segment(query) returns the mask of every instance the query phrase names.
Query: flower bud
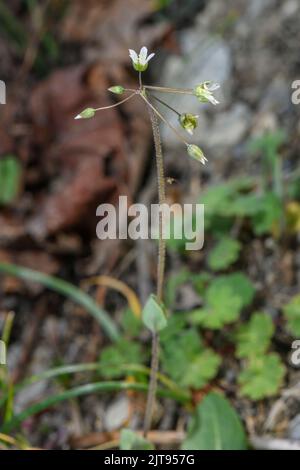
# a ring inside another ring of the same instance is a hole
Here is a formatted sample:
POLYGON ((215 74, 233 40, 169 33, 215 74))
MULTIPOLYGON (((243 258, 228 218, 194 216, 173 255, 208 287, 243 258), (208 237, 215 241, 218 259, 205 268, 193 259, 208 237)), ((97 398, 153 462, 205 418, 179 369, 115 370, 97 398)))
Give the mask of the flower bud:
POLYGON ((107 89, 111 92, 115 94, 123 94, 125 90, 123 86, 117 85, 118 86, 113 86, 107 89))
POLYGON ((76 119, 86 119, 94 117, 95 113, 95 109, 91 108, 87 108, 84 110, 79 114, 74 118, 76 119))
POLYGON ((206 81, 194 87, 194 94, 198 99, 200 102, 204 103, 209 102, 215 105, 219 103, 213 95, 212 92, 219 88, 220 86, 219 84, 210 82, 211 81, 206 81))
POLYGON ((198 117, 199 116, 187 113, 185 113, 180 115, 179 120, 180 124, 189 134, 193 135, 193 132, 196 127, 197 127, 198 123, 198 117))
POLYGON ((189 156, 196 160, 201 162, 204 165, 207 160, 204 155, 202 150, 197 145, 193 144, 189 144, 187 147, 187 151, 189 156))

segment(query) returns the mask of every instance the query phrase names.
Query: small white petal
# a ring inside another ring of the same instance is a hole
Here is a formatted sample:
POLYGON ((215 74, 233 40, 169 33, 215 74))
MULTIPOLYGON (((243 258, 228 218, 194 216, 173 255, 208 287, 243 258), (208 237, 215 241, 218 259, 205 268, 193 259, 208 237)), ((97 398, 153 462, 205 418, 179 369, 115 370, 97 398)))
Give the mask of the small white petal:
POLYGON ((81 115, 79 114, 73 119, 82 119, 81 115))
POLYGON ((134 50, 130 49, 129 50, 129 55, 133 62, 136 63, 138 62, 139 58, 137 54, 134 50))
POLYGON ((146 63, 148 63, 155 55, 155 53, 151 53, 146 59, 146 63))
POLYGON ((211 104, 215 105, 219 104, 219 100, 218 102, 214 97, 215 96, 210 95, 208 96, 207 97, 207 98, 210 102, 211 104))
POLYGON ((142 64, 143 62, 145 63, 147 57, 148 51, 147 46, 146 48, 145 46, 141 48, 139 55, 139 60, 142 64))

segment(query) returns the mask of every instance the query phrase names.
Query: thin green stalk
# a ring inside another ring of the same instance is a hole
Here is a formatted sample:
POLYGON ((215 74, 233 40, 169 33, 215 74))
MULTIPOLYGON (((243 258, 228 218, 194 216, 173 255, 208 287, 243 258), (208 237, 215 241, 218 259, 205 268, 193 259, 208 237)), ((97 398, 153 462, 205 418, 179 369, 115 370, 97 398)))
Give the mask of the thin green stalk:
POLYGON ((151 94, 150 96, 161 104, 166 107, 173 112, 178 116, 180 117, 181 115, 181 113, 179 112, 174 108, 167 103, 160 99, 154 95, 151 94))
POLYGON ((151 103, 143 93, 141 93, 141 97, 158 117, 174 132, 181 142, 188 146, 188 144, 186 141, 173 125, 170 124, 167 120, 151 103))
POLYGON ((0 272, 23 279, 26 281, 30 281, 40 283, 48 288, 66 296, 85 308, 99 323, 107 335, 113 342, 117 341, 120 337, 119 331, 107 313, 97 305, 93 299, 80 289, 73 285, 61 279, 36 271, 9 263, 0 263, 0 272))
MULTIPOLYGON (((41 412, 61 402, 93 393, 97 393, 123 391, 133 390, 137 391, 146 392, 148 388, 146 384, 142 383, 120 382, 111 381, 109 382, 98 382, 82 385, 51 396, 43 400, 28 407, 20 413, 14 416, 0 428, 0 432, 5 433, 9 433, 17 427, 28 418, 41 412)), ((159 396, 172 398, 182 403, 187 402, 189 398, 184 394, 179 394, 169 390, 159 389, 157 392, 159 396)))
MULTIPOLYGON (((152 418, 157 386, 157 377, 159 365, 159 334, 154 332, 152 335, 151 371, 144 423, 144 436, 146 437, 151 425, 152 418)), ((164 204, 166 199, 165 194, 165 184, 163 160, 162 148, 160 135, 159 124, 154 109, 145 96, 142 93, 141 95, 148 105, 148 109, 152 126, 153 135, 155 147, 157 174, 159 203, 160 207, 164 204)), ((166 245, 163 236, 163 226, 162 213, 160 210, 159 217, 159 241, 158 254, 157 277, 157 298, 159 302, 162 302, 163 298, 165 263, 166 245)))
POLYGON ((153 90, 158 92, 167 93, 186 94, 193 95, 194 93, 193 89, 186 89, 176 88, 164 87, 152 86, 144 85, 145 90, 146 89, 153 90))
POLYGON ((135 90, 134 93, 133 93, 119 102, 115 103, 115 104, 103 107, 97 108, 93 111, 107 110, 108 109, 114 108, 124 103, 129 100, 135 95, 138 93, 135 90))

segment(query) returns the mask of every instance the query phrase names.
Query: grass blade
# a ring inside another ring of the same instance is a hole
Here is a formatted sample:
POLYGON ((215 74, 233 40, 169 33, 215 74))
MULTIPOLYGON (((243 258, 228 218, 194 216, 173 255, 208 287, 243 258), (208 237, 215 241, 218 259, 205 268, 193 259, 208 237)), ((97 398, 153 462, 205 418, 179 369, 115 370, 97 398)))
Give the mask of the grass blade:
MULTIPOLYGON (((44 400, 30 406, 20 413, 16 415, 9 421, 0 428, 0 432, 4 433, 8 433, 19 426, 24 420, 53 406, 63 401, 93 393, 97 393, 123 391, 131 390, 145 392, 148 390, 148 385, 143 383, 119 382, 111 381, 109 382, 98 382, 82 385, 60 393, 52 395, 44 400)), ((171 398, 184 403, 189 399, 185 394, 180 394, 173 391, 162 389, 158 389, 158 396, 171 398)))
POLYGON ((107 313, 97 305, 93 299, 80 289, 68 282, 53 276, 47 275, 43 273, 16 265, 7 263, 0 263, 0 272, 23 279, 26 281, 31 281, 39 283, 52 290, 64 295, 85 308, 99 323, 107 335, 113 342, 118 340, 120 336, 117 328, 107 313))

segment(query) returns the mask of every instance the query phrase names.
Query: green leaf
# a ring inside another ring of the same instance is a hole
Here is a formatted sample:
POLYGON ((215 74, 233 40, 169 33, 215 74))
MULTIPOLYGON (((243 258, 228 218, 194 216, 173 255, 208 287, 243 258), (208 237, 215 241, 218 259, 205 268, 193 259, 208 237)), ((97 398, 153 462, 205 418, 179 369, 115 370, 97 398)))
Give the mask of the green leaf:
POLYGON ((19 161, 14 155, 8 155, 0 158, 0 164, 0 205, 7 205, 13 202, 17 196, 20 187, 22 170, 19 161))
POLYGON ((219 367, 221 363, 221 359, 212 349, 206 349, 194 358, 192 362, 188 364, 185 372, 182 377, 182 385, 185 386, 194 388, 199 389, 203 387, 212 379, 216 376, 219 367))
POLYGON ((146 439, 139 435, 133 431, 128 429, 124 429, 121 431, 120 438, 120 450, 153 450, 154 448, 153 444, 146 439))
MULTIPOLYGON (((175 382, 180 382, 183 386, 188 387, 200 388, 207 384, 217 373, 221 361, 218 355, 209 349, 204 349, 201 338, 195 328, 185 329, 178 329, 175 323, 170 320, 171 332, 169 330, 169 323, 167 329, 161 334, 161 355, 162 367, 175 382)), ((178 319, 177 326, 180 326, 180 315, 175 315, 178 319)))
POLYGON ((218 294, 219 289, 225 287, 229 288, 240 300, 242 307, 249 305, 252 301, 254 296, 255 290, 252 283, 247 276, 239 272, 234 273, 217 277, 211 284, 208 290, 207 295, 207 302, 210 303, 218 294))
POLYGON ((270 316, 266 314, 258 312, 252 315, 251 319, 247 324, 240 327, 237 333, 237 348, 236 355, 241 358, 245 357, 247 358, 264 354, 269 347, 271 338, 274 333, 274 327, 273 322, 270 316))
MULTIPOLYGON (((20 425, 24 421, 31 416, 38 414, 61 402, 74 399, 74 398, 91 394, 116 392, 132 390, 142 392, 147 392, 148 388, 148 385, 144 383, 138 383, 114 381, 106 382, 99 382, 89 383, 58 393, 52 395, 27 407, 27 408, 15 415, 6 423, 0 426, 0 432, 4 433, 8 433, 20 425)), ((158 388, 157 393, 158 396, 171 398, 183 403, 187 401, 188 397, 176 391, 158 388)))
POLYGON ((246 441, 246 437, 240 420, 236 412, 225 398, 216 393, 209 393, 197 407, 189 426, 187 436, 182 446, 183 450, 244 450, 247 448, 246 441))
POLYGON ((257 200, 257 211, 252 218, 253 225, 254 231, 256 235, 260 235, 271 232, 275 228, 279 221, 283 213, 283 209, 281 201, 275 193, 271 192, 267 192, 257 200))
POLYGON ((219 329, 223 327, 223 325, 230 323, 238 319, 242 307, 242 303, 240 297, 236 295, 230 287, 226 286, 221 286, 216 297, 209 296, 209 301, 207 307, 195 310, 189 315, 190 321, 194 324, 199 324, 210 329, 219 329))
POLYGON ((276 353, 271 353, 267 355, 259 357, 252 357, 248 365, 240 374, 238 378, 238 382, 241 386, 241 394, 248 397, 253 400, 259 400, 266 397, 276 395, 282 383, 285 373, 285 368, 281 361, 280 357, 276 353))
POLYGON ((167 325, 167 320, 163 305, 159 303, 155 295, 152 294, 148 299, 143 309, 142 316, 143 322, 147 328, 148 328, 154 333, 163 330, 167 325))
POLYGON ((299 294, 292 298, 292 299, 289 303, 284 306, 283 310, 284 314, 287 319, 288 328, 291 333, 292 334, 296 337, 300 337, 300 294, 299 294))
POLYGON ((126 336, 134 337, 139 335, 143 325, 141 318, 136 316, 132 311, 130 308, 126 308, 122 315, 121 320, 121 324, 125 333, 126 336))
POLYGON ((254 295, 254 288, 251 282, 244 274, 238 272, 228 275, 220 276, 213 280, 206 292, 205 297, 205 304, 204 308, 193 311, 190 315, 190 320, 195 324, 200 324, 208 328, 217 329, 222 328, 223 325, 230 323, 238 319, 240 313, 242 308, 250 304, 254 295))
POLYGON ((116 343, 112 346, 109 346, 103 349, 100 356, 99 365, 101 369, 103 376, 109 378, 119 377, 124 375, 124 365, 129 364, 140 364, 147 358, 141 347, 137 342, 131 341, 125 339, 121 339, 116 343))
POLYGON ((99 307, 93 299, 79 288, 64 280, 53 276, 50 276, 44 273, 12 264, 0 262, 0 272, 23 279, 26 281, 30 281, 39 283, 50 289, 68 297, 86 309, 99 323, 109 338, 113 341, 119 340, 120 335, 118 330, 108 313, 99 307))
POLYGON ((219 240, 219 241, 211 251, 208 257, 208 265, 212 270, 216 271, 228 268, 232 264, 238 259, 239 253, 241 249, 241 244, 236 240, 225 236, 219 240))

